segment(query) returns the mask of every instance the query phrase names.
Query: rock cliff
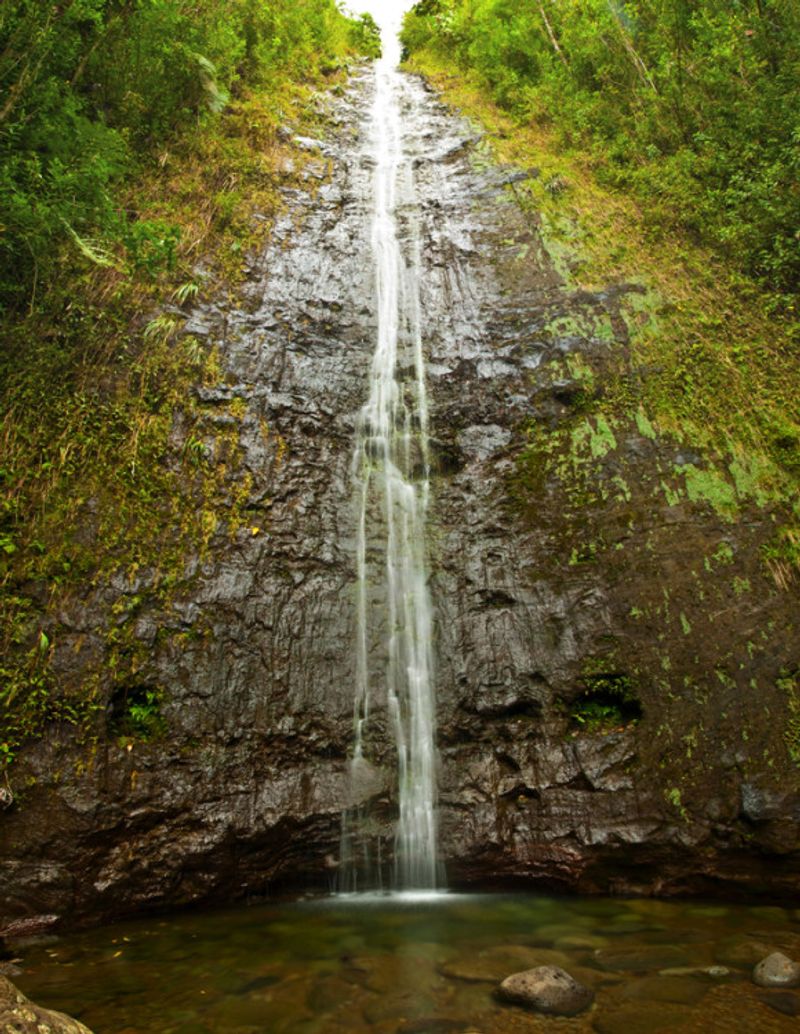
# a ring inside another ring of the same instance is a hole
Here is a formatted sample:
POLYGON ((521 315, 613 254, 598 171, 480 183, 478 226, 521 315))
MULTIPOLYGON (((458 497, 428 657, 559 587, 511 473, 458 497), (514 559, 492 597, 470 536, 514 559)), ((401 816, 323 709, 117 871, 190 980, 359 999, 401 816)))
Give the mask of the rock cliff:
MULTIPOLYGON (((422 298, 435 470, 430 552, 435 607, 442 850, 452 885, 543 887, 585 892, 782 894, 799 889, 800 793, 791 754, 800 708, 797 588, 775 581, 762 557, 779 515, 746 494, 733 472, 720 479, 707 456, 657 432, 636 405, 636 383, 649 372, 631 364, 628 335, 648 300, 636 284, 612 284, 598 293, 580 290, 550 253, 536 220, 515 203, 515 184, 537 173, 489 164, 475 130, 441 106, 420 79, 408 77, 406 149, 413 153, 423 237, 422 298)), ((351 466, 356 415, 363 401, 375 319, 369 256, 371 161, 363 130, 374 80, 365 69, 332 108, 327 140, 298 142, 311 156, 304 173, 307 189, 293 192, 266 252, 253 258, 244 290, 193 311, 184 331, 217 348, 225 374, 218 385, 196 388, 210 437, 221 427, 237 441, 226 473, 245 519, 232 528, 222 515, 205 548, 188 557, 167 604, 155 592, 156 564, 90 584, 53 614, 54 669, 64 685, 77 685, 108 647, 108 629, 145 656, 134 678, 101 680, 102 722, 95 742, 84 742, 65 724, 25 750, 13 769, 14 801, 0 816, 4 920, 9 932, 203 901, 237 899, 281 889, 327 889, 333 884, 352 736, 354 536, 351 466), (132 706, 157 717, 146 737, 124 722, 132 706)), ((389 735, 374 746, 375 771, 361 793, 391 843, 394 759, 389 735)), ((183 449, 185 433, 176 419, 173 448, 183 449)))

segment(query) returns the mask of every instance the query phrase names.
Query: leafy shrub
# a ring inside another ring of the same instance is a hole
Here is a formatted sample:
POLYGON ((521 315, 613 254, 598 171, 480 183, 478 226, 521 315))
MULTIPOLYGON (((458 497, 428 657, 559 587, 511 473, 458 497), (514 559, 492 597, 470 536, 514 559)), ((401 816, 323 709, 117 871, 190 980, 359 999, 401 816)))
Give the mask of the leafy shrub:
POLYGON ((369 13, 365 13, 353 21, 350 31, 350 38, 356 50, 372 58, 378 58, 381 54, 381 43, 380 28, 369 13))
POLYGON ((585 690, 572 704, 570 714, 573 728, 586 731, 606 731, 634 724, 642 717, 641 705, 635 693, 633 681, 629 675, 613 672, 600 671, 592 674, 586 674, 583 679, 585 690))
POLYGON ((650 5, 638 0, 546 0, 527 5, 503 0, 421 0, 407 17, 402 38, 407 52, 428 47, 479 73, 497 101, 523 119, 548 117, 568 141, 590 147, 604 179, 634 190, 658 219, 683 225, 777 290, 796 294, 800 274, 800 92, 796 87, 800 56, 800 6, 780 0, 709 0, 701 5, 672 0, 650 5))
POLYGON ((132 223, 118 210, 113 196, 117 185, 172 137, 219 113, 242 83, 267 83, 276 75, 307 76, 327 55, 363 47, 369 54, 375 51, 374 22, 346 20, 332 0, 206 0, 190 5, 167 0, 73 0, 63 5, 36 0, 5 0, 0 6, 0 312, 34 306, 58 265, 60 247, 71 244, 87 260, 110 265, 113 250, 127 247, 134 267, 156 272, 173 261, 174 241, 168 228, 132 223))
POLYGON ((112 697, 107 722, 109 730, 112 734, 146 740, 155 738, 164 734, 166 730, 166 723, 161 711, 163 693, 159 688, 146 685, 135 685, 119 688, 112 697))

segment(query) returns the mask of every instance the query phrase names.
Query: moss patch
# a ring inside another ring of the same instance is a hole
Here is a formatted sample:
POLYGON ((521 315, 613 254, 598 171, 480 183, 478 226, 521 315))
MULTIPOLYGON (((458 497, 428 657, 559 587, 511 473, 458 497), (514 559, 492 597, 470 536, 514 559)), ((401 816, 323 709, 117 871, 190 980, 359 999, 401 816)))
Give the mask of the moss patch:
MULTIPOLYGON (((0 521, 0 763, 8 763, 23 743, 61 726, 77 727, 87 744, 102 734, 106 694, 136 685, 148 651, 137 642, 136 615, 143 603, 168 615, 175 594, 189 589, 188 559, 208 555, 217 536, 235 537, 249 520, 250 475, 241 468, 240 430, 250 414, 247 398, 228 392, 220 357, 212 342, 184 332, 189 306, 237 289, 252 255, 264 247, 287 186, 298 186, 309 154, 286 143, 278 129, 287 121, 300 132, 318 135, 324 122, 316 87, 336 88, 343 73, 303 83, 272 82, 269 91, 242 93, 218 119, 177 140, 128 191, 123 203, 145 226, 162 225, 172 241, 170 261, 155 267, 122 252, 104 267, 79 254, 64 253, 62 281, 33 314, 5 326, 0 355, 0 380, 4 381, 0 521), (86 656, 79 677, 56 677, 52 658, 65 642, 83 658, 81 642, 60 626, 58 614, 111 580, 121 588, 98 633, 104 645, 102 655, 86 656), (221 401, 209 407, 202 400, 202 389, 221 390, 221 401)), ((153 722, 143 720, 147 699, 127 715, 127 734, 153 732, 153 722)), ((282 444, 262 428, 279 461, 282 444)))
MULTIPOLYGON (((408 66, 426 75, 451 103, 486 129, 487 148, 494 158, 526 168, 535 165, 540 174, 510 188, 529 216, 567 287, 579 292, 604 290, 609 283, 641 285, 642 290, 626 294, 620 306, 628 338, 627 350, 617 350, 603 370, 603 427, 587 415, 588 427, 575 431, 575 446, 590 442, 590 457, 602 461, 626 425, 645 438, 698 448, 709 461, 678 463, 664 480, 670 505, 678 505, 684 490, 689 501, 709 506, 726 521, 737 519, 747 506, 776 507, 784 511, 791 534, 800 534, 800 430, 795 403, 800 385, 800 351, 796 348, 797 326, 790 314, 776 314, 771 295, 680 232, 658 235, 629 196, 598 181, 587 153, 567 150, 545 125, 517 121, 490 100, 485 85, 467 73, 454 74, 439 55, 423 50, 415 52, 408 66)), ((590 336, 599 341, 614 341, 620 333, 600 317, 590 336)), ((550 332, 587 334, 587 327, 561 316, 550 332)), ((781 571, 798 563, 793 554, 771 568, 781 585, 781 571)), ((561 464, 560 477, 573 473, 561 464)))
POLYGON ((788 752, 791 759, 795 764, 800 765, 800 672, 784 672, 777 682, 778 689, 785 694, 787 713, 785 740, 788 752))

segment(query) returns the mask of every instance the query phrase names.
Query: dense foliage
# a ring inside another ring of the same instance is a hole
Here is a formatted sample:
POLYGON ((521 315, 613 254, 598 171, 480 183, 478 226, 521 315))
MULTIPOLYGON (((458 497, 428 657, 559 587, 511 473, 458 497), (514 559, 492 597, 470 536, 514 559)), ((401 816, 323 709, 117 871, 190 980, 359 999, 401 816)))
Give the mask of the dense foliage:
POLYGON ((66 0, 58 4, 37 0, 5 0, 0 6, 0 310, 32 304, 52 273, 55 248, 65 240, 96 263, 110 262, 109 248, 124 247, 130 263, 155 268, 171 262, 176 241, 167 226, 138 221, 115 206, 114 187, 174 134, 219 110, 242 84, 268 86, 271 77, 288 73, 300 78, 351 43, 360 49, 375 50, 375 31, 370 19, 353 22, 341 16, 334 0, 66 0))
POLYGON ((124 582, 143 568, 155 573, 145 599, 165 609, 184 578, 185 556, 204 554, 215 534, 235 535, 243 522, 249 482, 239 463, 239 427, 247 407, 237 397, 218 426, 191 389, 199 383, 217 385, 223 374, 214 344, 183 333, 184 315, 198 297, 229 289, 246 274, 248 256, 264 246, 289 185, 301 185, 307 153, 294 148, 287 129, 313 136, 325 125, 324 91, 339 89, 349 57, 379 51, 378 31, 372 18, 347 19, 332 0, 3 0, 0 4, 0 780, 22 743, 61 729, 72 730, 88 750, 100 736, 147 739, 163 731, 161 688, 141 684, 137 673, 147 655, 131 628, 145 595, 120 596, 97 621, 103 647, 73 678, 54 675, 53 658, 65 642, 57 608, 114 571, 124 582))
POLYGON ((403 39, 408 51, 426 48, 453 55, 463 68, 474 69, 492 89, 494 98, 523 119, 551 119, 570 143, 591 146, 598 176, 636 191, 652 216, 662 222, 683 224, 778 291, 795 293, 800 270, 800 5, 792 0, 539 0, 526 5, 508 0, 421 0, 407 18, 403 39))

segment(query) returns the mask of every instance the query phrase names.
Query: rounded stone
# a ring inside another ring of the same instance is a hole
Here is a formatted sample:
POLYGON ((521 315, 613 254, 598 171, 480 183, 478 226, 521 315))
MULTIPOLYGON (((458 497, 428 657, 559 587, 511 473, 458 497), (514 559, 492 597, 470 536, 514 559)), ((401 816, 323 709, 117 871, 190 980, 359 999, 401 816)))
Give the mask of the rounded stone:
POLYGON ((569 973, 557 966, 541 966, 510 975, 498 987, 496 993, 499 999, 534 1011, 552 1015, 574 1016, 588 1008, 594 1000, 594 992, 574 979, 569 973))
POLYGON ((0 975, 0 1030, 17 1034, 85 1034, 91 1034, 88 1028, 73 1018, 58 1012, 39 1007, 26 998, 11 982, 0 975))
POLYGON ((757 985, 767 988, 788 988, 800 986, 800 966, 781 952, 774 952, 757 963, 753 971, 753 980, 757 985))

